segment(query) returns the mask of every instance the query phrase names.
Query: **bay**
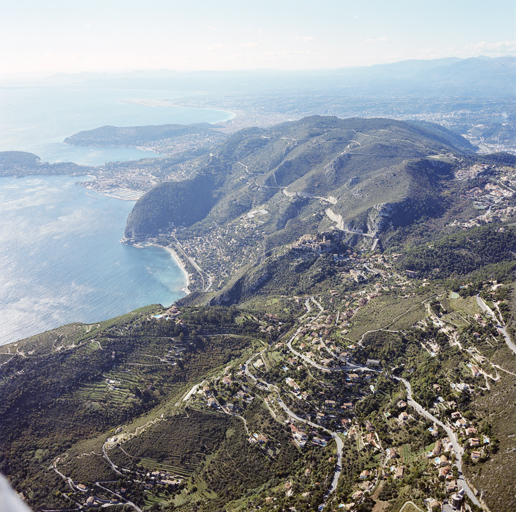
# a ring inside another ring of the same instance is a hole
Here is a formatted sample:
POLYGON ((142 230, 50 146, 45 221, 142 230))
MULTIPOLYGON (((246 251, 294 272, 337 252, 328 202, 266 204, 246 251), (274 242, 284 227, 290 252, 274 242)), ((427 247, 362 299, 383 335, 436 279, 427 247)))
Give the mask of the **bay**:
MULTIPOLYGON (((54 176, 30 177, 22 178, 0 178, 0 346, 71 322, 91 323, 113 317, 149 304, 160 303, 167 306, 184 295, 185 275, 167 251, 154 247, 141 249, 120 244, 126 221, 134 203, 98 195, 74 184, 79 178, 54 176)), ((179 107, 174 104, 177 99, 188 94, 180 91, 126 90, 74 87, 23 86, 19 87, 0 87, 0 151, 30 151, 49 162, 69 161, 86 165, 101 165, 110 161, 125 161, 158 155, 140 150, 121 148, 84 148, 64 144, 63 140, 74 133, 106 125, 129 126, 224 121, 231 117, 230 113, 218 110, 179 107)))
POLYGON ((170 304, 184 295, 185 276, 166 250, 155 247, 141 249, 120 244, 127 217, 134 203, 97 195, 75 184, 77 178, 57 177, 0 178, 0 344, 5 344, 68 323, 77 321, 89 323, 106 319, 152 303, 170 304))
POLYGON ((13 87, 0 87, 0 151, 27 151, 37 154, 43 161, 51 163, 69 161, 85 165, 100 165, 112 161, 126 161, 159 156, 155 153, 131 148, 98 148, 71 146, 63 142, 65 138, 78 132, 108 125, 115 126, 136 126, 170 124, 215 123, 230 119, 232 114, 223 110, 183 107, 176 105, 180 98, 192 94, 179 91, 163 90, 104 89, 100 88, 31 86, 13 87))

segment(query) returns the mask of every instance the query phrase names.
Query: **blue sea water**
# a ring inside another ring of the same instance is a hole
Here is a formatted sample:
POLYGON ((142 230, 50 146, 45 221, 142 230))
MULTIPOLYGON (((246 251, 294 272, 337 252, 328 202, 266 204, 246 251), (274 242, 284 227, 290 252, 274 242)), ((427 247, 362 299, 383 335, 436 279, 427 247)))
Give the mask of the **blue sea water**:
MULTIPOLYGON (((184 295, 185 276, 166 250, 152 247, 141 249, 120 244, 126 221, 134 203, 102 196, 76 185, 77 178, 56 176, 30 177, 22 178, 0 177, 0 345, 14 341, 71 322, 93 322, 119 315, 148 304, 159 303, 167 306, 184 295)), ((158 91, 128 91, 37 88, 0 88, 0 150, 22 150, 37 153, 45 162, 70 161, 93 165, 144 157, 150 154, 134 150, 79 148, 62 144, 62 140, 75 132, 108 124, 118 126, 173 123, 214 122, 226 120, 231 115, 221 111, 172 107, 160 101, 173 99, 181 93, 158 91)))
POLYGON ((93 322, 119 315, 141 306, 156 303, 168 305, 185 294, 180 290, 185 284, 185 277, 167 251, 152 247, 141 249, 119 243, 127 217, 134 203, 98 195, 74 184, 77 178, 63 177, 28 177, 20 179, 0 177, 0 259, 2 266, 0 277, 0 345, 74 321, 93 322))
POLYGON ((92 148, 71 146, 63 142, 65 138, 77 132, 96 128, 107 125, 116 126, 135 126, 169 124, 214 123, 230 119, 232 114, 222 110, 183 107, 175 105, 179 98, 188 94, 180 91, 89 88, 76 86, 62 87, 29 86, 23 87, 5 87, 0 87, 0 151, 20 150, 35 153, 44 161, 51 163, 69 161, 85 165, 99 165, 111 161, 126 161, 157 156, 155 153, 125 148, 92 148))

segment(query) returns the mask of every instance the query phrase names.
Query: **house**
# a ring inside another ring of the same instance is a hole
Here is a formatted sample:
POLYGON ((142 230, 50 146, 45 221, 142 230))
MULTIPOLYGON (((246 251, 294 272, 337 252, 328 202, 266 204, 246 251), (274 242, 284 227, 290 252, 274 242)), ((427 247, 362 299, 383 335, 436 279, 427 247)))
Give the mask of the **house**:
POLYGON ((440 465, 443 466, 447 465, 449 462, 448 458, 443 454, 444 455, 441 455, 439 459, 440 461, 440 465))
POLYGON ((471 454, 471 460, 475 462, 479 460, 481 456, 481 452, 479 451, 472 451, 471 454))
POLYGON ((453 508, 458 509, 461 507, 462 501, 464 497, 465 492, 463 488, 460 491, 455 494, 451 496, 451 504, 453 508))
POLYGON ((466 428, 468 423, 464 418, 461 418, 455 422, 455 425, 459 428, 466 428))
POLYGON ((409 419, 409 415, 404 411, 400 413, 398 417, 398 422, 401 424, 405 422, 409 419))
POLYGON ((371 474, 370 471, 366 470, 363 470, 360 475, 359 478, 362 480, 366 480, 370 475, 371 474))
POLYGON ((395 469, 394 476, 395 479, 402 479, 404 475, 404 467, 402 466, 400 466, 395 469))
POLYGON ((393 459, 398 457, 398 455, 395 448, 389 448, 386 450, 387 458, 389 459, 393 459))
POLYGON ((357 491, 353 493, 352 498, 354 500, 358 500, 362 498, 364 493, 362 492, 364 491, 357 490, 357 491))
POLYGON ((400 409, 406 408, 407 407, 407 403, 405 401, 401 400, 397 402, 397 407, 400 409))
POLYGON ((365 441, 366 443, 375 445, 376 443, 376 441, 373 433, 368 433, 365 437, 365 441))
POLYGON ((458 488, 456 480, 451 480, 446 486, 446 491, 447 493, 451 493, 456 492, 458 488))
POLYGON ((474 427, 469 427, 467 430, 467 434, 470 435, 478 434, 477 433, 477 429, 474 427))
POLYGON ((256 438, 257 442, 261 444, 266 444, 268 442, 268 438, 264 435, 263 434, 259 434, 256 438))
POLYGON ((471 438, 467 441, 469 441, 469 446, 472 447, 479 446, 480 442, 478 438, 471 438))
POLYGON ((435 455, 439 455, 441 453, 442 449, 442 443, 439 439, 436 443, 434 448, 432 452, 434 456, 435 455))
POLYGON ((289 377, 285 379, 285 380, 287 384, 288 385, 293 388, 295 392, 297 392, 299 391, 299 387, 295 381, 291 378, 289 377))
POLYGON ((471 368, 470 368, 474 377, 478 377, 481 376, 481 372, 479 370, 477 366, 472 365, 471 368))
POLYGON ((451 469, 450 466, 444 466, 446 467, 441 467, 439 470, 439 477, 443 479, 445 479, 448 475, 449 474, 451 469))

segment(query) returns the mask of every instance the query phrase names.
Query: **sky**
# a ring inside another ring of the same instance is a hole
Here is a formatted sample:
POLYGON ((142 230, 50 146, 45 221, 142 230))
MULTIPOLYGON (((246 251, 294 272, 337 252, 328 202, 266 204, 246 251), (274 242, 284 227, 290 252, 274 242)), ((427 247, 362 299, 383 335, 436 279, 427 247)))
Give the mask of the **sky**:
POLYGON ((0 0, 0 74, 40 74, 170 69, 179 71, 208 70, 280 69, 327 69, 389 63, 412 59, 516 55, 516 1, 510 0, 187 0, 0 0))

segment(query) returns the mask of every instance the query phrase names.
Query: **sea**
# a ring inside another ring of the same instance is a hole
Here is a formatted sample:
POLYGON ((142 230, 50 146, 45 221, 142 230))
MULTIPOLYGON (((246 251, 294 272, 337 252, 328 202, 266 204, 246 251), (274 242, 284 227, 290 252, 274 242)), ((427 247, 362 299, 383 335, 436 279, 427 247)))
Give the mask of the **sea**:
MULTIPOLYGON (((0 177, 0 346, 72 322, 92 323, 117 316, 146 305, 159 303, 168 306, 183 295, 186 277, 168 252, 156 247, 137 248, 120 244, 126 221, 134 203, 103 196, 75 184, 88 177, 47 176, 29 176, 21 178, 0 177)), ((159 155, 134 149, 73 147, 62 142, 65 138, 77 132, 106 125, 129 126, 176 123, 219 122, 229 119, 233 114, 225 111, 175 106, 177 99, 186 95, 183 91, 110 89, 77 87, 10 86, 0 88, 0 151, 30 151, 51 163, 66 161, 87 165, 100 165, 112 161, 127 161, 159 155)))

